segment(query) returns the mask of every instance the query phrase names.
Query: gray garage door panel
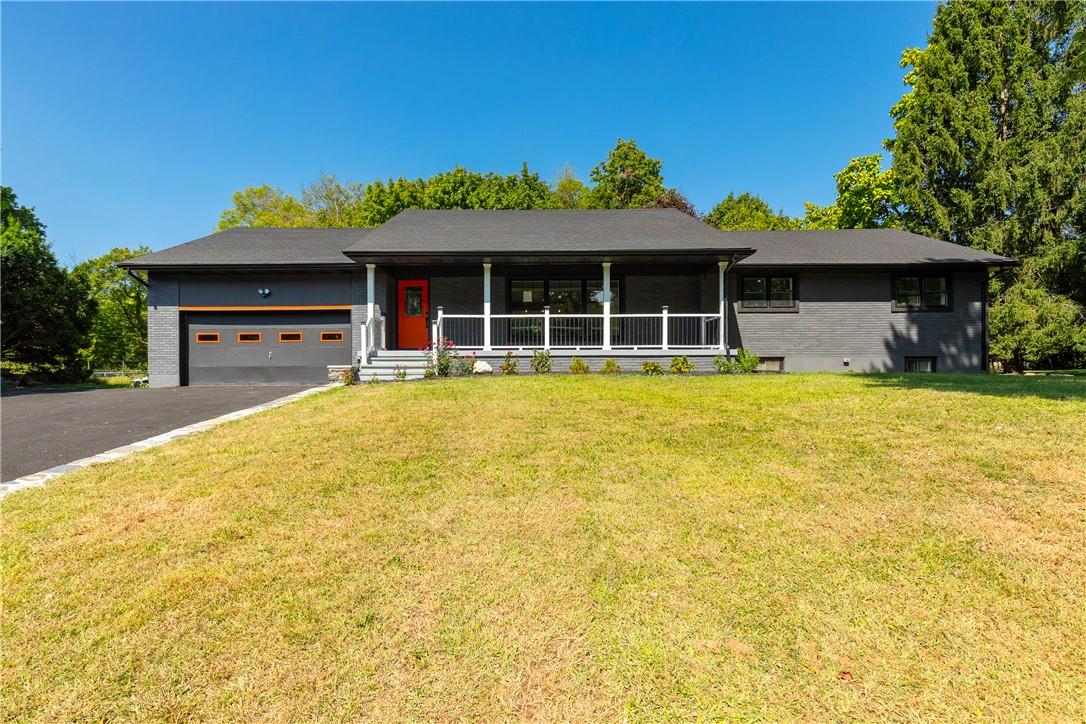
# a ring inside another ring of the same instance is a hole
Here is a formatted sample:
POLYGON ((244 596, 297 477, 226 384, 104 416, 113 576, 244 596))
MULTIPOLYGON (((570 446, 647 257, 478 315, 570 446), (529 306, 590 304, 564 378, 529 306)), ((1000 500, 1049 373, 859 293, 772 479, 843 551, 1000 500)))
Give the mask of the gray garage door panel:
POLYGON ((188 385, 212 385, 322 383, 327 381, 327 366, 351 364, 351 334, 347 314, 315 312, 311 313, 289 313, 277 316, 264 313, 257 316, 210 314, 189 316, 187 328, 188 385), (197 343, 197 335, 218 334, 218 342, 197 343), (342 341, 322 341, 322 333, 340 333, 342 341), (280 341, 280 333, 302 336, 301 342, 280 341), (238 336, 255 334, 260 334, 260 342, 241 342, 238 336))

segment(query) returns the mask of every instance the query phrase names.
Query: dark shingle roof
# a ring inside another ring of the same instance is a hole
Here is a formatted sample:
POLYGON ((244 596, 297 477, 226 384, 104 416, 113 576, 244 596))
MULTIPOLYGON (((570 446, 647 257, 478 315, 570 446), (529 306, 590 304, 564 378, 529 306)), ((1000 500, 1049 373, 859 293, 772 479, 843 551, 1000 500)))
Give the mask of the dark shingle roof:
POLYGON ((181 267, 221 267, 249 266, 292 267, 297 266, 350 268, 358 266, 343 254, 343 250, 372 233, 373 229, 357 228, 263 228, 240 227, 216 233, 124 262, 122 266, 139 269, 181 267))
POLYGON ((357 266, 345 253, 358 257, 410 257, 414 255, 505 254, 512 256, 576 254, 606 256, 621 254, 737 254, 740 266, 814 266, 825 265, 898 266, 936 263, 1006 265, 1017 263, 1008 258, 895 229, 813 231, 720 231, 673 209, 640 209, 632 210, 462 211, 406 210, 376 229, 256 228, 242 227, 220 232, 125 262, 121 266, 140 269, 269 267, 274 268, 349 268, 357 266))
POLYGON ((389 255, 478 253, 535 254, 630 252, 709 252, 733 250, 734 246, 728 238, 715 229, 674 209, 628 209, 624 210, 528 210, 518 211, 410 210, 402 212, 346 251, 353 255, 389 255))
POLYGON ((1016 264, 1013 259, 896 229, 850 229, 819 231, 742 231, 724 232, 732 243, 749 247, 755 250, 754 254, 738 262, 736 266, 806 266, 827 265, 898 266, 936 263, 953 264, 981 264, 995 266, 1016 264))

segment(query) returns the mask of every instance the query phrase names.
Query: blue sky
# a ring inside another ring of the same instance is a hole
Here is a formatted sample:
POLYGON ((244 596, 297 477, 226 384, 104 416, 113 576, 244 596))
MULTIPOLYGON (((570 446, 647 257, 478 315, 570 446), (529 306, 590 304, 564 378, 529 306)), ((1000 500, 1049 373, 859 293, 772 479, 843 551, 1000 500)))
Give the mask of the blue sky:
POLYGON ((8 2, 2 5, 2 177, 24 203, 35 206, 63 263, 71 263, 122 245, 169 246, 210 232, 234 190, 266 182, 292 192, 324 172, 363 182, 383 176, 426 176, 457 164, 484 171, 516 172, 523 160, 549 180, 568 162, 583 178, 619 137, 634 137, 648 153, 664 161, 665 179, 706 211, 730 191, 755 191, 775 207, 799 215, 804 199, 826 204, 834 198, 833 175, 852 157, 878 151, 891 130, 888 109, 904 92, 898 60, 904 48, 925 45, 934 3, 667 4, 80 4, 8 2))

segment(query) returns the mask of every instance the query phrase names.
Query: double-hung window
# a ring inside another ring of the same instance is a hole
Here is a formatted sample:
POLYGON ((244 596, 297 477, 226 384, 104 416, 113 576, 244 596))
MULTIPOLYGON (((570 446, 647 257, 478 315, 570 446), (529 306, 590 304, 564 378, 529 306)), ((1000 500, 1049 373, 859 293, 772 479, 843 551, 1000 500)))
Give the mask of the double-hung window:
POLYGON ((796 300, 795 278, 790 276, 748 276, 742 278, 741 287, 740 308, 746 310, 779 311, 790 311, 796 309, 796 300))
POLYGON ((944 310, 950 308, 949 286, 948 277, 944 275, 935 276, 925 275, 897 276, 894 281, 894 309, 899 310, 944 310))

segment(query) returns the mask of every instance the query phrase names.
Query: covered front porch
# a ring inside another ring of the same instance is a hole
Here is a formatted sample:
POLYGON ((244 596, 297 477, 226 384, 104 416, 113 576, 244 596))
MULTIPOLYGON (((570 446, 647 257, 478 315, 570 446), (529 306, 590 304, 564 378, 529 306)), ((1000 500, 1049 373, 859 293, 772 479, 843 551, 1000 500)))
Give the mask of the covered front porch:
POLYGON ((450 339, 459 349, 477 352, 480 357, 547 350, 553 354, 608 355, 631 357, 682 354, 701 356, 729 355, 729 311, 727 301, 727 274, 735 257, 726 255, 709 258, 627 258, 592 261, 485 259, 474 264, 381 264, 376 261, 365 261, 367 294, 366 318, 361 325, 362 353, 358 362, 364 366, 377 357, 389 359, 395 350, 418 350, 437 339, 450 339))

